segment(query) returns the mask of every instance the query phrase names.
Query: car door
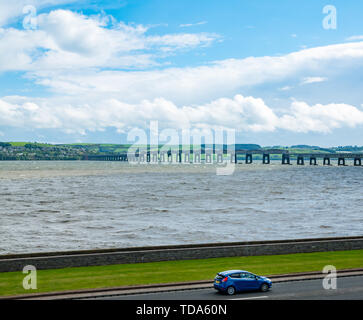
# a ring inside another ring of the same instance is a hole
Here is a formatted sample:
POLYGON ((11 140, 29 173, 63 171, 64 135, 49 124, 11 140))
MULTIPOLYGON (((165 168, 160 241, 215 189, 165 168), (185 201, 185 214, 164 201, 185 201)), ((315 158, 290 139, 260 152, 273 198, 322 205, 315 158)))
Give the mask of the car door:
POLYGON ((240 291, 249 290, 249 283, 250 285, 248 278, 248 273, 242 273, 240 274, 239 285, 240 289, 239 289, 240 291))
POLYGON ((255 275, 250 273, 248 273, 245 275, 246 283, 246 289, 250 290, 254 290, 259 288, 259 281, 257 280, 255 275))
POLYGON ((241 279, 241 274, 239 273, 234 273, 229 276, 232 280, 235 287, 237 291, 241 291, 243 287, 241 279))

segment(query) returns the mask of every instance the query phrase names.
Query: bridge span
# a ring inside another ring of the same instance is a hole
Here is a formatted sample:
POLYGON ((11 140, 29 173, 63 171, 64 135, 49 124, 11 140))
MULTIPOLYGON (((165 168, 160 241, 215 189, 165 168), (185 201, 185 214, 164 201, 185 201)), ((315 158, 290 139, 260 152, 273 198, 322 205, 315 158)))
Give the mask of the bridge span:
POLYGON ((283 165, 291 165, 294 160, 297 165, 305 165, 306 162, 312 165, 318 165, 318 159, 322 159, 323 165, 332 166, 332 160, 337 160, 338 166, 347 166, 347 160, 353 160, 354 166, 362 166, 363 153, 291 153, 287 150, 279 149, 237 150, 232 151, 228 150, 220 150, 207 149, 203 150, 179 150, 157 151, 137 151, 130 153, 125 152, 116 154, 92 155, 88 155, 84 156, 83 160, 101 161, 119 161, 145 163, 170 163, 174 162, 179 163, 222 163, 226 161, 233 163, 239 164, 243 163, 248 164, 252 164, 254 160, 254 155, 260 155, 262 159, 262 164, 270 164, 273 156, 277 155, 283 165))

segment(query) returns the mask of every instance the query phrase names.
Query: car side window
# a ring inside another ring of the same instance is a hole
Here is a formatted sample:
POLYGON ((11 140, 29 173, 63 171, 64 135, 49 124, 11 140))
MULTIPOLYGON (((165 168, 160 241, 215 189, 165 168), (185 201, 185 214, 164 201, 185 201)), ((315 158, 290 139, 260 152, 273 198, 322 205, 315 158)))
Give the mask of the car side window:
POLYGON ((230 278, 240 278, 240 274, 238 273, 234 273, 236 274, 232 274, 231 273, 230 278))
POLYGON ((240 276, 242 279, 246 279, 247 278, 247 274, 245 273, 241 273, 241 276, 240 276))

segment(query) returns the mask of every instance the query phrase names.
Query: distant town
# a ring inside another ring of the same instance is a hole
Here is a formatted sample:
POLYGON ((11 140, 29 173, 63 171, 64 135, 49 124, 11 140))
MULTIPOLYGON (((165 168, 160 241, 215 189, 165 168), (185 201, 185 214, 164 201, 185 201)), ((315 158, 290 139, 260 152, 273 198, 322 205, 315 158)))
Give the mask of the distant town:
MULTIPOLYGON (((115 155, 127 152, 130 145, 124 144, 54 144, 22 142, 0 142, 0 160, 86 160, 88 156, 101 155, 115 155)), ((292 153, 342 153, 346 152, 363 153, 363 146, 342 146, 326 148, 322 148, 318 146, 301 145, 287 146, 262 146, 255 144, 236 144, 236 149, 256 150, 261 149, 280 149, 287 150, 292 153)), ((202 151, 204 147, 202 144, 202 151)))

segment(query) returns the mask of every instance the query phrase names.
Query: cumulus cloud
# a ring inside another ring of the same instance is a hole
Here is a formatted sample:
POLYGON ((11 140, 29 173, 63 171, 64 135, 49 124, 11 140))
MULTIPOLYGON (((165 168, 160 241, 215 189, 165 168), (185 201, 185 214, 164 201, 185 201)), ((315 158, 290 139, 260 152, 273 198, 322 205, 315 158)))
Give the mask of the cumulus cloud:
POLYGON ((41 70, 33 71, 31 75, 38 84, 46 86, 57 92, 79 95, 89 91, 110 96, 131 102, 136 102, 146 98, 150 100, 160 97, 173 101, 179 104, 194 103, 200 103, 241 92, 241 88, 255 86, 268 83, 283 83, 291 88, 289 83, 297 78, 305 78, 305 82, 321 81, 333 72, 337 72, 350 68, 356 68, 359 64, 363 65, 363 42, 354 42, 307 49, 282 56, 251 57, 243 59, 229 59, 215 62, 205 65, 194 67, 156 69, 148 71, 130 71, 112 70, 102 71, 91 69, 79 73, 77 69, 64 72, 60 70, 41 70), (310 75, 320 73, 319 79, 310 76, 310 75))
POLYGON ((193 34, 187 33, 168 34, 161 36, 152 36, 147 34, 148 27, 141 25, 127 25, 122 22, 117 22, 112 16, 87 16, 67 10, 54 10, 48 13, 37 15, 38 30, 23 30, 11 28, 0 28, 0 71, 19 70, 27 71, 36 70, 47 70, 77 68, 91 68, 100 67, 115 68, 142 67, 156 65, 160 52, 167 53, 182 49, 194 48, 198 46, 208 46, 220 36, 215 34, 203 33, 197 33, 193 34), (19 62, 9 63, 13 54, 17 55, 19 62))
POLYGON ((131 24, 127 25, 108 16, 87 16, 67 10, 56 10, 38 16, 39 30, 20 30, 12 28, 0 28, 0 71, 26 71, 29 79, 62 95, 102 95, 132 103, 137 103, 144 99, 152 100, 161 97, 179 104, 203 103, 239 92, 244 88, 273 82, 280 83, 284 82, 283 88, 291 88, 290 79, 303 78, 301 85, 327 80, 327 73, 331 73, 333 69, 345 69, 363 62, 363 42, 353 42, 307 49, 280 56, 251 57, 242 59, 230 59, 213 62, 202 66, 178 68, 160 67, 160 58, 176 51, 209 45, 219 39, 219 35, 207 33, 187 33, 156 35, 149 35, 147 26, 131 24), (160 68, 147 71, 139 71, 151 66, 160 68), (137 68, 137 71, 130 71, 129 68, 137 68), (319 73, 319 77, 309 76, 319 73))
POLYGON ((144 100, 137 104, 129 104, 116 99, 107 99, 86 103, 80 101, 37 99, 30 100, 24 97, 6 97, 0 100, 0 124, 15 127, 25 127, 35 129, 58 129, 68 133, 77 133, 84 134, 88 131, 101 131, 111 127, 123 132, 133 127, 147 128, 151 120, 158 120, 160 128, 173 128, 177 129, 188 128, 227 128, 250 132, 272 132, 278 129, 282 129, 294 132, 315 132, 326 133, 340 127, 355 127, 363 124, 363 112, 354 106, 343 104, 312 105, 299 101, 294 101, 286 112, 279 115, 260 98, 248 97, 237 95, 232 98, 221 98, 202 105, 178 106, 171 101, 161 98, 151 100, 144 100))
POLYGON ((23 10, 24 7, 29 5, 34 6, 37 10, 44 8, 56 5, 65 4, 69 3, 76 2, 76 0, 10 0, 12 1, 6 0, 0 0, 0 27, 12 22, 16 19, 23 15, 24 15, 23 10))
POLYGON ((326 105, 318 104, 311 106, 304 102, 296 101, 292 103, 289 114, 283 115, 279 120, 279 127, 288 130, 296 132, 302 132, 306 133, 311 131, 315 132, 328 133, 337 128, 345 127, 349 127, 353 128, 363 124, 363 112, 354 106, 343 104, 328 104, 326 105))

